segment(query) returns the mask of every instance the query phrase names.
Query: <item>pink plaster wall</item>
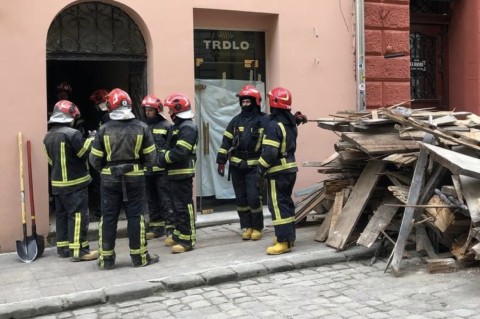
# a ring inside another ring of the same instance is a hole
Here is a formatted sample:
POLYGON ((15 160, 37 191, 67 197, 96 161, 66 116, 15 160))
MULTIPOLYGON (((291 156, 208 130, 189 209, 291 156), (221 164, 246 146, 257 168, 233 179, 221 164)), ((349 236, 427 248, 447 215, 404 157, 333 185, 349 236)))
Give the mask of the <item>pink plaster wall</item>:
POLYGON ((479 1, 454 1, 453 6, 453 14, 449 29, 449 83, 450 109, 469 111, 478 114, 480 113, 480 98, 479 94, 480 84, 479 78, 480 74, 479 56, 480 48, 480 35, 479 22, 480 6, 479 1))
MULTIPOLYGON (((340 110, 355 109, 355 93, 353 43, 354 31, 352 5, 346 2, 334 0, 304 0, 294 4, 276 0, 252 0, 234 1, 212 0, 151 1, 124 0, 120 1, 101 1, 117 5, 130 14, 143 31, 148 51, 148 80, 149 90, 163 97, 174 91, 180 91, 194 97, 193 29, 213 27, 242 30, 265 31, 267 35, 267 89, 280 85, 287 87, 293 92, 294 110, 300 110, 312 119, 326 116, 340 110), (253 10, 254 14, 244 15, 253 10)), ((15 1, 0 0, 0 36, 3 50, 0 54, 0 91, 2 98, 0 146, 3 152, 0 162, 3 172, 0 182, 0 252, 15 251, 15 240, 21 238, 20 203, 17 144, 17 132, 23 131, 25 138, 32 141, 36 209, 38 217, 38 232, 45 235, 49 232, 47 193, 47 164, 43 154, 42 141, 46 131, 46 36, 51 22, 62 9, 79 1, 58 0, 38 1, 19 0, 15 1)), ((335 134, 320 129, 312 122, 299 128, 297 161, 321 161, 333 153, 333 144, 339 139, 335 134)), ((295 189, 307 187, 323 179, 314 168, 300 168, 295 189)))
POLYGON ((409 27, 410 23, 409 14, 409 0, 400 1, 396 0, 365 0, 365 41, 366 63, 366 96, 367 108, 377 108, 391 105, 410 100, 410 68, 409 45, 409 27), (390 53, 397 53, 399 52, 405 52, 405 56, 391 59, 385 59, 384 55, 390 53))

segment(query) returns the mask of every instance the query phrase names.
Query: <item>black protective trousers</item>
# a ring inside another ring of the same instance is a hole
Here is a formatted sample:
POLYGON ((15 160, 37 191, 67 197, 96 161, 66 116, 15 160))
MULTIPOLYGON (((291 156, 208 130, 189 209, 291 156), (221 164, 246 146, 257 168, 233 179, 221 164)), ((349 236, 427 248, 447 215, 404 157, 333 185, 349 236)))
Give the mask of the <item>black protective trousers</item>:
POLYGON ((256 184, 256 167, 243 169, 230 165, 229 168, 232 179, 232 182, 236 198, 237 211, 240 219, 240 226, 242 229, 247 228, 252 228, 261 231, 264 227, 263 209, 261 202, 261 194, 256 184))
POLYGON ((146 208, 145 189, 145 182, 144 175, 140 177, 126 177, 126 187, 127 201, 124 201, 122 190, 122 184, 120 176, 117 181, 111 179, 105 180, 102 176, 101 185, 101 200, 102 218, 100 224, 99 249, 100 247, 100 263, 105 259, 114 259, 115 253, 115 244, 117 232, 117 224, 122 206, 124 208, 127 220, 127 228, 131 258, 134 265, 145 264, 148 252, 145 231, 144 213, 146 208))
POLYGON ((187 178, 185 179, 177 179, 179 180, 170 179, 170 191, 175 220, 175 228, 172 237, 174 241, 186 247, 194 247, 196 242, 195 215, 193 203, 193 178, 187 178))
POLYGON ((87 234, 89 222, 88 207, 88 187, 84 187, 69 193, 54 195, 56 211, 56 229, 57 249, 58 253, 66 256, 75 257, 79 257, 89 252, 89 245, 87 239, 87 234))
POLYGON ((292 196, 293 189, 296 179, 296 172, 291 173, 268 176, 267 181, 268 199, 267 201, 269 210, 272 216, 272 221, 274 226, 275 234, 278 242, 290 242, 294 241, 296 237, 295 226, 295 207, 291 196, 292 196))
POLYGON ((172 234, 174 227, 174 215, 170 198, 170 194, 169 181, 166 172, 163 172, 145 176, 146 180, 146 190, 149 218, 149 228, 165 228, 167 234, 172 234))

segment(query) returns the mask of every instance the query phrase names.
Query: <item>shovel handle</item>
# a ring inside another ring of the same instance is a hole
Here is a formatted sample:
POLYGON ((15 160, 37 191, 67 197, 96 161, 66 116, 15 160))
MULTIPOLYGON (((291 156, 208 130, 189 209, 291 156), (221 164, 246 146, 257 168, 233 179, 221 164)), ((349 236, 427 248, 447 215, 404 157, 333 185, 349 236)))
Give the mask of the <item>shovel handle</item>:
POLYGON ((34 203, 33 184, 32 168, 31 149, 31 144, 30 140, 27 140, 26 145, 27 143, 27 158, 28 174, 29 190, 29 194, 31 213, 32 225, 36 224, 35 223, 35 207, 34 203))
POLYGON ((26 230, 26 217, 25 196, 24 184, 23 171, 23 137, 22 132, 18 132, 18 139, 19 161, 20 182, 21 202, 22 223, 24 226, 24 233, 26 230))

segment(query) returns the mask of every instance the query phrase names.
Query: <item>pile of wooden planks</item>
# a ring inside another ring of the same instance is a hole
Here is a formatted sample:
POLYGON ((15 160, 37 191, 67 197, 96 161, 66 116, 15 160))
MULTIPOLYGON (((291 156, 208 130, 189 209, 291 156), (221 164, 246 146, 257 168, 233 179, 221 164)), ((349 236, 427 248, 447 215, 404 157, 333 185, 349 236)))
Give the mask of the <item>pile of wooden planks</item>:
POLYGON ((458 260, 480 259, 480 194, 476 191, 480 186, 480 130, 480 118, 472 113, 418 110, 398 106, 389 108, 362 112, 341 112, 330 117, 317 120, 318 127, 338 132, 340 139, 334 146, 335 152, 322 162, 304 162, 303 167, 316 167, 319 172, 327 177, 296 204, 296 221, 300 221, 310 214, 323 215, 314 239, 342 251, 354 244, 370 247, 376 240, 389 241, 393 247, 388 264, 394 274, 398 274, 408 241, 414 241, 418 251, 424 251, 432 261, 439 260, 438 256, 448 254, 458 260))

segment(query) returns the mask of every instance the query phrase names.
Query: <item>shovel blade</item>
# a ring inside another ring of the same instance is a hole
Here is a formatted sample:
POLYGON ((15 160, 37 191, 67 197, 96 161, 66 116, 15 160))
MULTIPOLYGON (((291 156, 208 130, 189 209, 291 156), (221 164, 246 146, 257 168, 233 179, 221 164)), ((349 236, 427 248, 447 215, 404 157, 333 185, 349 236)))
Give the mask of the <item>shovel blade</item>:
POLYGON ((25 240, 17 240, 16 243, 16 248, 17 254, 21 261, 25 262, 26 263, 32 262, 37 257, 38 251, 36 240, 33 238, 29 237, 25 240))
POLYGON ((35 236, 37 247, 37 254, 36 258, 38 258, 42 256, 44 252, 45 246, 45 240, 43 236, 41 235, 37 235, 35 236))

